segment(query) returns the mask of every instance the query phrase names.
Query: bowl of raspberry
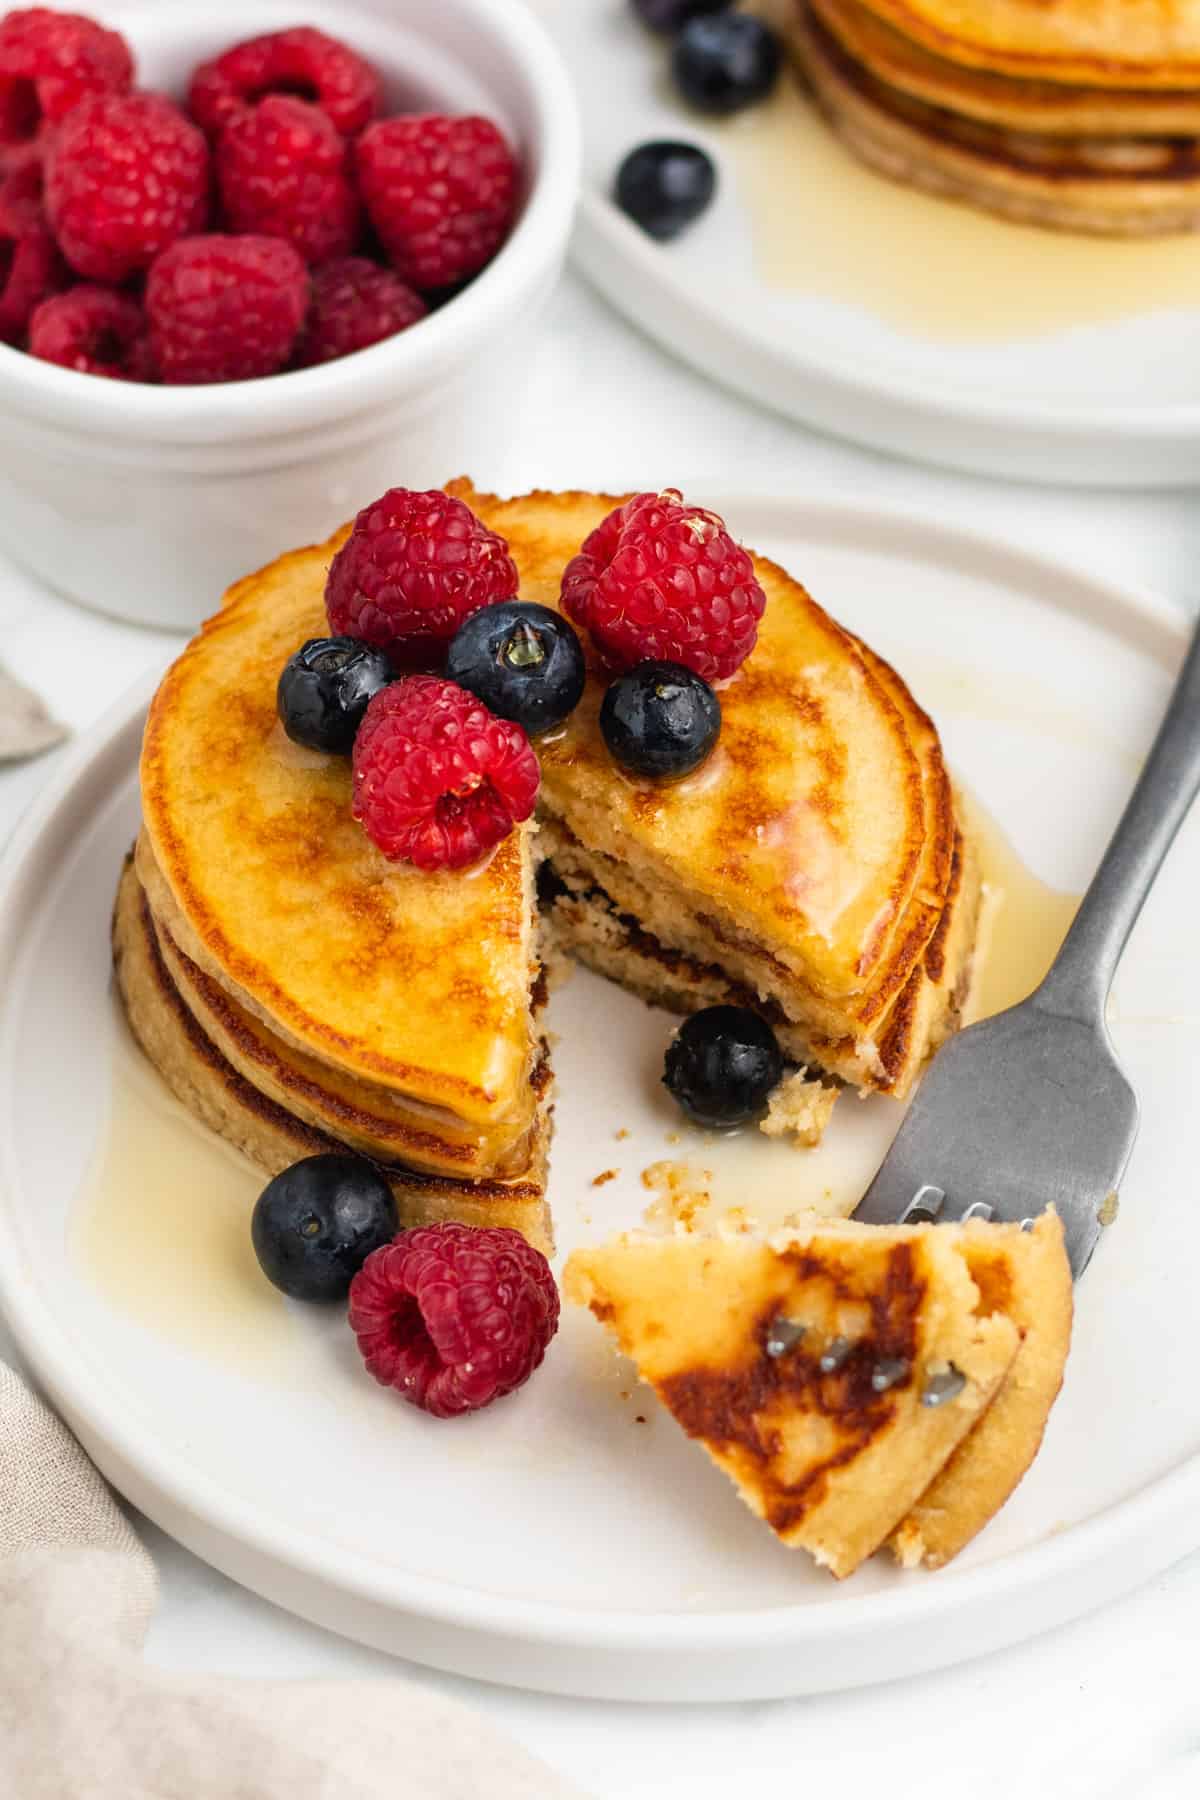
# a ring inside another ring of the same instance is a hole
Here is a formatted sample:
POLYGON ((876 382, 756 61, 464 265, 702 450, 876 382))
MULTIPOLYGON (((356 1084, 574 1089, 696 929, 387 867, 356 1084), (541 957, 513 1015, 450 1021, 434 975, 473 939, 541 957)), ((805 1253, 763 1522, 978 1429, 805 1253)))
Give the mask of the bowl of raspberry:
POLYGON ((392 485, 433 486, 502 427, 521 383, 523 352, 563 264, 579 183, 578 125, 570 82, 545 33, 526 8, 495 0, 358 0, 283 10, 272 0, 231 0, 201 7, 183 0, 105 0, 89 15, 36 6, 0 13, 0 547, 63 593, 126 619, 182 629, 208 615, 231 580, 292 544, 325 536, 369 493, 392 485))

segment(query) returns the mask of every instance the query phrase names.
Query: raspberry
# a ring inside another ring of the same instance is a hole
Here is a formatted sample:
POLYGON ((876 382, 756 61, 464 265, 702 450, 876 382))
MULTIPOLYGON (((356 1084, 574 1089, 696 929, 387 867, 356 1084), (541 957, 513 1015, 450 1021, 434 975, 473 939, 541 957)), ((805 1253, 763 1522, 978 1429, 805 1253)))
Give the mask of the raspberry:
POLYGON ((38 145, 28 144, 0 153, 0 215, 6 219, 10 230, 16 225, 26 223, 47 225, 44 203, 44 170, 41 149, 38 145))
POLYGON ((434 676, 412 675, 381 690, 369 704, 352 749, 353 811, 371 839, 388 859, 408 861, 425 870, 464 867, 474 862, 508 835, 514 824, 531 816, 541 778, 537 760, 521 726, 493 715, 482 702, 456 684, 434 676))
POLYGON ((194 71, 187 102, 191 115, 204 130, 216 136, 243 105, 252 104, 275 92, 307 100, 321 108, 340 132, 348 137, 362 130, 378 113, 382 100, 381 80, 369 63, 345 45, 313 28, 297 27, 245 40, 194 71))
POLYGON ((677 490, 639 494, 609 514, 591 534, 564 571, 561 596, 564 610, 588 631, 606 659, 621 669, 650 658, 681 663, 710 682, 734 675, 754 647, 766 600, 749 555, 733 541, 718 515, 687 506, 677 490))
POLYGON ((8 164, 8 171, 0 181, 0 342, 17 343, 24 337, 35 307, 66 284, 66 271, 45 221, 40 198, 40 163, 34 158, 8 164))
POLYGON ((412 1229, 370 1254, 350 1286, 349 1321, 370 1374, 383 1385, 394 1387, 407 1401, 440 1419, 478 1410, 520 1387, 540 1365, 559 1321, 560 1298, 547 1259, 513 1229, 446 1223, 412 1229))
POLYGON ((286 95, 272 95, 234 115, 220 136, 215 154, 215 168, 226 221, 232 231, 278 237, 290 243, 306 262, 319 263, 345 255, 356 245, 362 212, 349 176, 347 144, 324 110, 286 95))
POLYGON ((442 289, 476 273, 493 257, 507 235, 514 217, 518 171, 513 153, 497 128, 485 118, 415 115, 387 119, 367 129, 356 146, 359 185, 372 222, 397 272, 419 289, 442 289))
POLYGON ((164 383, 182 385, 249 379, 274 374, 287 364, 303 322, 308 298, 308 278, 303 262, 290 246, 276 239, 255 236, 233 237, 214 234, 184 239, 171 247, 152 266, 146 287, 146 305, 156 361, 164 383))
POLYGON ((342 357, 398 333, 426 315, 426 303, 395 274, 360 256, 331 261, 313 273, 311 305, 296 359, 300 366, 309 366, 342 357))
POLYGON ((81 16, 39 7, 15 11, 0 20, 0 146, 36 139, 44 125, 57 123, 84 98, 105 93, 123 94, 132 86, 133 58, 121 35, 81 16))
POLYGON ((136 299, 112 289, 82 284, 41 304, 33 314, 29 336, 29 350, 34 356, 79 372, 119 379, 146 381, 154 379, 144 311, 136 299))
POLYGON ((326 588, 326 609, 334 634, 352 636, 381 647, 402 667, 435 660, 466 618, 484 606, 516 595, 519 576, 503 539, 484 526, 463 502, 439 491, 415 492, 397 487, 358 514, 351 535, 332 561, 326 588))
POLYGON ((208 149, 202 134, 166 98, 151 94, 95 97, 78 105, 58 129, 48 149, 46 165, 46 202, 51 224, 65 257, 79 273, 94 281, 118 282, 146 269, 160 252, 184 235, 203 230, 207 220, 209 197, 208 149))

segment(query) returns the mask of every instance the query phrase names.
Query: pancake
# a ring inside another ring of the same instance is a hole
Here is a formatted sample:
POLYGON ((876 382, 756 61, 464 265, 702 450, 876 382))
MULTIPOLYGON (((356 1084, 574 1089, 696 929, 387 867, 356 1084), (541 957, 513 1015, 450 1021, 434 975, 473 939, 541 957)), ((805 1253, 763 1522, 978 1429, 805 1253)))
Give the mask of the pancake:
MULTIPOLYGON (((439 1172, 451 1164, 469 1176, 479 1165, 479 1139, 442 1114, 422 1132, 414 1122, 414 1110, 408 1106, 398 1108, 390 1091, 353 1078, 333 1065, 304 1054, 275 1034, 179 948, 166 925, 151 916, 159 951, 174 986, 205 1033, 235 1069, 265 1095, 317 1129, 330 1133, 366 1156, 439 1172)), ((511 1167, 519 1172, 529 1164, 529 1142, 523 1138, 511 1158, 511 1167)), ((535 1011, 539 1010, 544 998, 540 976, 530 999, 535 1011)), ((144 861, 146 849, 144 837, 138 845, 144 861)), ((494 1173, 508 1173, 504 1163, 494 1173)))
POLYGON ((998 1312, 1011 1319, 1021 1333, 1021 1344, 1003 1385, 980 1421, 958 1447, 890 1540, 895 1557, 905 1567, 939 1568, 955 1556, 1010 1497, 1039 1450, 1049 1413, 1061 1387, 1073 1320, 1073 1288, 1060 1219, 1051 1212, 1041 1214, 1030 1232, 1015 1232, 974 1221, 964 1228, 963 1253, 971 1276, 980 1291, 980 1312, 998 1312))
MULTIPOLYGON (((812 9, 848 54, 880 80, 910 97, 973 119, 1025 133, 1109 136, 1179 136, 1200 133, 1200 91, 1162 91, 1080 86, 1059 81, 1021 78, 947 60, 894 28, 872 10, 868 0, 811 0, 812 9)), ((802 1, 793 0, 786 27, 802 1)))
MULTIPOLYGON (((963 1250, 964 1226, 881 1227, 823 1220, 766 1238, 734 1232, 709 1236, 630 1234, 571 1255, 564 1273, 564 1293, 604 1322, 678 1423, 734 1482, 742 1499, 788 1546, 804 1548, 839 1577, 847 1576, 897 1528, 987 1411, 1019 1353, 1019 1328, 1000 1311, 986 1311, 963 1250)), ((988 1227, 1004 1242, 1021 1235, 1018 1227, 988 1227)))
POLYGON ((1200 89, 1200 0, 866 0, 869 10, 930 51, 954 63, 1027 78, 1073 83, 1095 88, 1200 89))
POLYGON ((155 917, 190 960, 284 1044, 386 1094, 397 1119, 409 1124, 424 1167, 461 1172, 464 1142, 472 1139, 471 1171, 486 1175, 520 1160, 535 1119, 530 1074, 537 1053, 528 1004, 534 969, 531 827, 516 829, 469 878, 451 870, 428 875, 386 861, 352 817, 349 759, 304 751, 286 739, 276 715, 275 688, 285 661, 303 641, 326 632, 322 588, 337 540, 292 554, 239 583, 164 678, 150 709, 140 767, 144 824, 137 865, 155 917))
POLYGON ((792 26, 792 39, 821 110, 848 147, 878 171, 900 182, 1025 223, 1095 235, 1133 237, 1189 232, 1200 227, 1200 144, 1195 138, 1038 135, 1004 129, 920 100, 885 83, 855 59, 822 24, 806 0, 792 26))
MULTIPOLYGON (((582 702, 560 733, 538 745, 543 774, 538 849, 549 858, 551 907, 555 881, 591 906, 590 924, 577 905, 554 917, 559 942, 604 973, 683 1011, 736 991, 774 1019, 790 1056, 863 1088, 904 1094, 933 1047, 953 1025, 968 977, 980 885, 975 856, 962 840, 936 732, 897 675, 841 627, 783 570, 760 556, 754 562, 768 601, 756 648, 742 670, 723 688, 720 742, 703 770, 672 787, 636 782, 616 770, 597 726, 605 680, 593 670, 582 702), (600 913, 627 921, 626 943, 618 944, 600 913)), ((556 605, 563 566, 620 497, 539 493, 504 502, 458 482, 450 488, 510 543, 525 599, 556 605)))
MULTIPOLYGON (((307 1156, 359 1146, 319 1129, 269 1098, 238 1072, 200 1025, 176 985, 160 947, 149 906, 130 858, 121 877, 113 918, 113 956, 118 990, 135 1037, 163 1080, 192 1114, 237 1148, 268 1176, 307 1156)), ((549 1066, 543 1047, 532 1076, 531 1099, 536 1121, 525 1174, 518 1178, 471 1180, 426 1174, 380 1159, 377 1164, 392 1186, 403 1227, 452 1219, 475 1225, 504 1225, 518 1230, 548 1254, 552 1252, 552 1233, 545 1192, 551 1109, 549 1066)))

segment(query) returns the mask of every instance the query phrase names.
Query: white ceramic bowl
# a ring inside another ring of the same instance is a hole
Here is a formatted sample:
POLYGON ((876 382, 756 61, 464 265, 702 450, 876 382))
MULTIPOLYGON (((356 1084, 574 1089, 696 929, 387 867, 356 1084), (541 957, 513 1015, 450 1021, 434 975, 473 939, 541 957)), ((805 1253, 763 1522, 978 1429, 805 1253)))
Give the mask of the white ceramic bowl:
POLYGON ((200 6, 193 0, 103 0, 92 10, 125 32, 137 52, 140 84, 180 93, 195 62, 250 34, 303 22, 339 35, 372 59, 385 75, 391 107, 481 111, 496 120, 519 148, 528 181, 524 207, 511 237, 489 267, 452 302, 407 332, 344 360, 268 379, 195 388, 164 388, 83 377, 0 345, 0 545, 52 586, 83 603, 138 622, 188 628, 212 611, 227 583, 295 545, 316 540, 390 484, 429 485, 465 470, 503 411, 521 365, 520 348, 561 270, 579 186, 578 125, 573 93, 563 67, 538 22, 515 0, 346 0, 336 6, 308 0, 220 0, 200 6))

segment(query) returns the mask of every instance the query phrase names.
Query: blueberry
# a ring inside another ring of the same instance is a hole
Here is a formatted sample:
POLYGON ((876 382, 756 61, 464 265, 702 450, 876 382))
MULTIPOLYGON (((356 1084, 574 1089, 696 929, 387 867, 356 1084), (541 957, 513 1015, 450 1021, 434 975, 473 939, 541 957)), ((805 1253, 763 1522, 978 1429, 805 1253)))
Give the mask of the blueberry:
POLYGON ((783 61, 779 40, 770 27, 754 15, 740 12, 723 12, 711 17, 695 18, 683 28, 673 49, 672 66, 676 83, 684 98, 700 112, 726 116, 764 99, 775 85, 783 61))
POLYGON ((676 141, 653 141, 638 146, 627 155, 618 169, 614 196, 621 209, 655 239, 662 241, 674 238, 703 213, 712 201, 716 186, 716 172, 711 158, 698 146, 676 141))
POLYGON ((693 18, 723 10, 731 4, 731 0, 631 0, 633 11, 650 30, 664 34, 674 34, 693 18))
POLYGON ((451 643, 446 664, 446 677, 475 694, 498 716, 518 722, 532 737, 560 725, 578 704, 585 688, 586 668, 581 642, 571 625, 552 609, 533 603, 506 601, 482 608, 465 621, 451 643))
POLYGON ((312 1156, 290 1166, 266 1184, 255 1206, 251 1226, 252 1243, 265 1276, 292 1299, 323 1302, 344 1299, 355 1274, 370 1253, 393 1240, 399 1228, 395 1199, 387 1182, 367 1160, 352 1155, 331 1153, 312 1156))
POLYGON ((663 1081, 688 1116, 703 1126, 725 1129, 747 1123, 763 1114, 770 1093, 783 1076, 784 1061, 771 1025, 749 1008, 718 1004, 688 1016, 666 1051, 663 1081))
POLYGON ((391 664, 381 650, 348 636, 309 640, 286 663, 277 686, 277 711, 288 737, 310 749, 338 753, 349 752, 367 706, 376 693, 395 679, 391 664))
POLYGON ((720 703, 710 685, 687 667, 670 661, 645 661, 618 678, 607 688, 600 712, 600 727, 611 754, 620 766, 631 773, 655 779, 673 779, 686 775, 704 762, 717 740, 721 723, 720 703))

